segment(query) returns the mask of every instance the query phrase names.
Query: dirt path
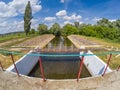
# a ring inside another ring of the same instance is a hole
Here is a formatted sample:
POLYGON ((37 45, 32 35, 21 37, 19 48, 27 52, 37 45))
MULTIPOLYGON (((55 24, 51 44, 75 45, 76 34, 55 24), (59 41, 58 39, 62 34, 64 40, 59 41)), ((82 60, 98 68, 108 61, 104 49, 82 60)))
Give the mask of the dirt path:
POLYGON ((71 40, 71 42, 78 48, 83 47, 87 48, 85 47, 99 47, 103 46, 99 44, 99 43, 85 39, 86 38, 81 37, 78 35, 71 35, 67 37, 71 40))
POLYGON ((40 48, 42 48, 50 41, 54 38, 54 35, 50 34, 46 34, 44 35, 38 36, 34 38, 27 40, 21 43, 14 46, 12 47, 27 47, 25 48, 29 47, 34 48, 37 46, 40 48))

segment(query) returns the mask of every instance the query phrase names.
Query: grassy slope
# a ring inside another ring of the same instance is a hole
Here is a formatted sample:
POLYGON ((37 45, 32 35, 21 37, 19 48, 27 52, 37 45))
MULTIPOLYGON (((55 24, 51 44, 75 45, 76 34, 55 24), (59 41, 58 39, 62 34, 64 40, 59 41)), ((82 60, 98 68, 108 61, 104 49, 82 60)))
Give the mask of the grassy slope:
POLYGON ((103 47, 111 47, 116 48, 120 48, 120 42, 116 42, 106 39, 102 39, 94 37, 89 37, 80 35, 80 37, 83 37, 89 40, 90 40, 100 43, 101 44, 105 46, 103 47))

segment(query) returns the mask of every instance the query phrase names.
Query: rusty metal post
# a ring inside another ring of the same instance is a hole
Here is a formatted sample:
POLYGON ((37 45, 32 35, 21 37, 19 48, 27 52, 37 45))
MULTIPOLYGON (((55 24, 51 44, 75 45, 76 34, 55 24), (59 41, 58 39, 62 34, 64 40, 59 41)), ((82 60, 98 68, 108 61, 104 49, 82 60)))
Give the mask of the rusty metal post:
POLYGON ((16 72, 19 77, 20 77, 19 73, 15 64, 15 63, 12 53, 11 55, 12 61, 16 72))
POLYGON ((42 75, 43 81, 45 82, 46 81, 43 68, 42 64, 42 60, 40 56, 39 59, 40 71, 42 75))
POLYGON ((108 67, 109 66, 112 55, 113 54, 110 54, 107 64, 106 68, 105 69, 103 74, 101 75, 104 76, 108 67))
POLYGON ((81 73, 83 65, 84 57, 83 55, 80 63, 80 65, 79 70, 77 78, 77 80, 78 82, 81 74, 81 73))
MULTIPOLYGON (((82 56, 82 58, 80 64, 79 70, 77 78, 77 81, 79 81, 79 77, 80 78, 83 66, 84 58, 86 56, 82 56)), ((87 53, 89 51, 87 50, 84 52, 87 53)))
POLYGON ((4 69, 2 63, 0 61, 0 66, 4 72, 4 69))

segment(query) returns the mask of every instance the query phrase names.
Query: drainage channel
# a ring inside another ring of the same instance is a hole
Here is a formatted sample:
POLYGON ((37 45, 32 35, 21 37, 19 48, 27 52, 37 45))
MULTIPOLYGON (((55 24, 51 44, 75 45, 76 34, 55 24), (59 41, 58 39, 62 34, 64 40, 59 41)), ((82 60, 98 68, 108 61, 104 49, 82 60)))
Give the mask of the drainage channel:
MULTIPOLYGON (((42 61, 43 69, 44 70, 45 78, 50 79, 76 79, 77 77, 77 76, 79 69, 80 61, 80 57, 78 56, 69 56, 71 57, 67 56, 66 57, 62 56, 64 57, 55 56, 51 57, 53 56, 43 56, 41 57, 42 61)), ((65 37, 56 37, 50 42, 49 43, 49 44, 44 47, 42 51, 44 51, 39 53, 46 54, 51 54, 66 55, 79 54, 79 50, 72 44, 70 40, 65 37)), ((42 78, 42 76, 40 72, 40 67, 38 62, 29 74, 28 76, 42 78)), ((81 76, 80 78, 90 77, 91 75, 85 66, 83 64, 82 73, 81 71, 81 76)))

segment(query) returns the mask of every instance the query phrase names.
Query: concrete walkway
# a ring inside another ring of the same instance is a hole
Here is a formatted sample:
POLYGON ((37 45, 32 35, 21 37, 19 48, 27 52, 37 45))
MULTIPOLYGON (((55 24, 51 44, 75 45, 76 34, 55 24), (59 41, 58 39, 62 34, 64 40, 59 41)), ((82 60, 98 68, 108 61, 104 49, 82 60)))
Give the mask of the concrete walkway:
POLYGON ((79 80, 79 82, 76 81, 76 79, 72 80, 74 79, 68 80, 48 80, 45 82, 41 81, 43 80, 39 78, 32 78, 24 76, 19 77, 15 74, 11 72, 6 71, 2 71, 0 68, 0 90, 120 90, 120 71, 114 71, 110 73, 105 75, 104 77, 100 76, 93 77, 79 80))
POLYGON ((83 46, 86 48, 93 48, 94 46, 94 48, 103 46, 98 43, 93 41, 90 41, 84 38, 79 36, 80 35, 71 35, 67 37, 69 38, 68 39, 78 48, 82 47, 83 46))

